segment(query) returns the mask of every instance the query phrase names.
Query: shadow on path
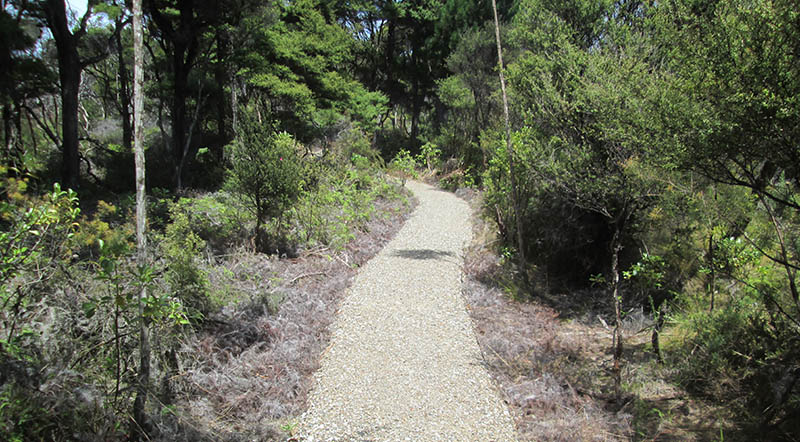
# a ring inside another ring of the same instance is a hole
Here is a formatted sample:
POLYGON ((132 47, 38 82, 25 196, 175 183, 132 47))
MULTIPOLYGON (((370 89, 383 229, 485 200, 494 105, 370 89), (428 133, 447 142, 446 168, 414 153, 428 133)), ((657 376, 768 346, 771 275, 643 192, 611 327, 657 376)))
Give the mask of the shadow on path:
POLYGON ((456 256, 453 252, 444 251, 429 249, 402 249, 391 252, 392 257, 393 256, 410 259, 421 260, 444 260, 449 257, 451 258, 456 256))

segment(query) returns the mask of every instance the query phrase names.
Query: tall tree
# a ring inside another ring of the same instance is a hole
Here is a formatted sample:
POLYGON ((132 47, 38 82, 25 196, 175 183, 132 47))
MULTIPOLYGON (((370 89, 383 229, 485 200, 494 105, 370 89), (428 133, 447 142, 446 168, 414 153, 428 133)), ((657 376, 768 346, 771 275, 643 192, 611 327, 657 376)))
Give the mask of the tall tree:
POLYGON ((40 0, 36 4, 43 20, 52 33, 57 49, 62 111, 61 129, 62 133, 62 180, 65 185, 75 189, 79 186, 80 174, 79 127, 78 123, 79 93, 82 71, 88 65, 96 62, 107 56, 107 51, 87 58, 82 58, 79 52, 80 45, 87 32, 87 27, 93 12, 93 8, 100 0, 89 0, 87 7, 87 11, 80 20, 77 28, 71 31, 64 0, 40 0))
MULTIPOLYGON (((137 247, 137 263, 141 270, 147 265, 146 220, 145 167, 143 122, 143 87, 144 81, 143 62, 142 7, 141 0, 133 0, 134 71, 134 83, 133 87, 134 107, 134 143, 136 190, 136 225, 137 247)), ((140 364, 137 382, 137 390, 133 413, 135 422, 140 430, 147 428, 145 409, 150 378, 150 345, 149 326, 144 309, 147 292, 146 285, 142 283, 140 289, 138 304, 138 312, 140 328, 140 364)))
MULTIPOLYGON (((2 129, 4 139, 3 162, 11 171, 26 168, 23 159, 26 149, 23 142, 23 126, 26 104, 30 99, 52 93, 56 82, 54 74, 44 60, 33 53, 40 31, 34 19, 28 16, 28 12, 20 6, 12 9, 13 2, 3 1, 0 13, 0 106, 2 110, 2 129)), ((31 140, 35 147, 35 137, 31 136, 31 140)))
MULTIPOLYGON (((172 78, 171 138, 174 170, 174 184, 176 189, 182 188, 184 168, 189 158, 189 151, 192 140, 192 129, 187 108, 187 98, 190 91, 189 76, 201 52, 201 36, 210 24, 211 18, 216 12, 211 8, 193 0, 145 0, 145 6, 156 27, 155 36, 162 41, 162 46, 168 57, 172 78)), ((196 112, 200 111, 200 100, 198 100, 196 112)))
POLYGON ((492 6, 494 18, 496 43, 497 47, 498 65, 499 76, 503 101, 506 146, 508 158, 509 174, 511 186, 511 195, 516 227, 517 246, 519 255, 522 274, 526 276, 526 271, 525 267, 527 263, 522 228, 522 216, 519 201, 519 195, 514 166, 515 158, 513 143, 511 136, 511 126, 509 114, 509 109, 508 96, 506 91, 505 72, 505 68, 503 62, 499 20, 497 10, 496 0, 492 0, 492 6))

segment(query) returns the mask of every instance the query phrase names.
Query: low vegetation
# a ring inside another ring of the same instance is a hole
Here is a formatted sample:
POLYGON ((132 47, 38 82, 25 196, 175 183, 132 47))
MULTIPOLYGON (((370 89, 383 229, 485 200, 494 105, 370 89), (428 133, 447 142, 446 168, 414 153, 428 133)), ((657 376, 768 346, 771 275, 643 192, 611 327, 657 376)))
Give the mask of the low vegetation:
POLYGON ((144 2, 142 22, 133 17, 141 1, 96 0, 74 18, 65 2, 7 0, 0 11, 0 415, 0 440, 106 440, 167 437, 194 439, 279 437, 270 429, 255 426, 256 416, 282 420, 299 410, 313 356, 287 354, 306 344, 317 352, 330 307, 346 270, 372 252, 354 249, 370 231, 383 238, 384 216, 397 216, 403 197, 399 184, 410 178, 432 178, 444 189, 479 188, 488 235, 468 260, 470 299, 488 361, 515 411, 522 435, 535 440, 565 437, 618 439, 797 440, 800 433, 800 151, 800 67, 797 54, 800 24, 795 0, 614 0, 500 0, 489 2, 469 0, 423 1, 217 1, 155 0, 144 2), (146 187, 148 250, 137 262, 134 222, 134 144, 146 187), (249 391, 265 376, 279 398, 257 402, 249 391), (137 390, 148 411, 131 408, 137 390), (144 73, 142 88, 135 88, 132 72, 144 73), (147 328, 152 337, 152 359, 145 349, 147 328))
MULTIPOLYGON (((2 338, 3 406, 0 412, 0 430, 6 440, 63 440, 68 434, 82 440, 122 440, 130 430, 127 416, 133 400, 138 350, 136 295, 141 284, 150 288, 145 311, 154 336, 152 402, 146 429, 151 438, 167 440, 244 440, 281 437, 281 428, 301 411, 319 355, 327 343, 327 328, 347 285, 359 266, 377 252, 398 227, 411 206, 403 189, 373 162, 350 151, 370 148, 356 130, 332 145, 330 156, 305 158, 297 171, 295 199, 281 203, 280 211, 255 211, 250 187, 237 187, 175 199, 151 199, 151 267, 136 267, 131 209, 123 196, 113 203, 102 201, 82 216, 75 193, 56 188, 40 197, 31 195, 25 178, 6 177, 3 186, 6 201, 0 208, 6 229, 0 237, 3 247, 2 338), (254 230, 263 238, 253 243, 254 230)), ((283 155, 300 155, 299 146, 288 145, 283 155)))

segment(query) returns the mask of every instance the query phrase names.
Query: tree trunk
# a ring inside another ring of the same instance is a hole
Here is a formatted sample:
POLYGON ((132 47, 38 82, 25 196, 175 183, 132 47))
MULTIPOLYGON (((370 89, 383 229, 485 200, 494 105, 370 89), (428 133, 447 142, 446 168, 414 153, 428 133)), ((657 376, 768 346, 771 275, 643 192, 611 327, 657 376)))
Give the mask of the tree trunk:
POLYGON ((660 333, 664 325, 666 313, 666 301, 662 301, 656 309, 654 313, 656 316, 656 320, 651 337, 651 344, 656 355, 657 361, 659 363, 663 363, 663 358, 660 346, 660 333))
POLYGON ((217 61, 215 67, 215 80, 218 86, 217 95, 217 130, 219 139, 216 151, 216 160, 221 162, 224 156, 223 147, 230 140, 227 122, 229 101, 226 96, 225 85, 229 84, 229 73, 226 65, 228 53, 228 40, 224 30, 217 28, 216 32, 217 56, 217 61))
POLYGON ((614 364, 612 370, 614 377, 614 397, 619 400, 622 393, 622 352, 623 348, 622 339, 622 296, 619 292, 619 254, 622 250, 622 235, 623 227, 629 218, 626 212, 623 216, 614 223, 614 235, 611 240, 611 293, 614 303, 614 331, 611 338, 611 345, 614 356, 614 364))
POLYGON ((715 267, 714 260, 714 236, 712 231, 708 238, 708 260, 710 272, 709 273, 709 287, 710 303, 709 312, 713 312, 715 305, 716 279, 715 267))
POLYGON ((14 167, 14 161, 12 153, 12 145, 14 144, 13 135, 11 109, 11 103, 9 99, 3 103, 2 119, 3 117, 3 127, 5 138, 5 147, 4 158, 6 165, 10 168, 14 167))
POLYGON ((502 56, 502 49, 500 37, 500 29, 497 11, 496 0, 492 0, 497 48, 499 73, 503 102, 506 137, 506 143, 509 166, 509 174, 511 186, 511 195, 516 223, 516 235, 521 271, 523 276, 527 281, 527 273, 525 267, 527 263, 522 230, 522 220, 520 210, 518 186, 517 186, 514 167, 514 154, 511 133, 508 100, 504 75, 504 66, 502 56))
POLYGON ((620 237, 621 229, 618 222, 617 223, 611 245, 612 259, 611 263, 612 289, 612 294, 615 310, 615 323, 612 338, 613 364, 614 388, 615 396, 618 400, 621 395, 621 361, 623 350, 623 345, 621 329, 622 324, 621 315, 621 298, 619 292, 619 284, 620 280, 618 260, 621 249, 620 237))
POLYGON ((175 188, 179 191, 182 187, 183 162, 186 127, 185 129, 186 118, 186 99, 188 79, 188 69, 185 68, 184 61, 184 55, 186 49, 184 45, 176 44, 174 49, 173 58, 173 68, 174 80, 173 97, 172 130, 173 158, 175 166, 175 176, 174 174, 175 188))
POLYGON ((62 181, 65 186, 74 189, 78 189, 79 179, 78 107, 78 96, 81 73, 81 65, 77 48, 79 37, 71 33, 68 25, 64 1, 54 0, 48 0, 44 10, 46 18, 56 44, 59 67, 59 77, 61 89, 62 117, 62 181))
POLYGON ((122 44, 121 34, 122 22, 119 18, 116 22, 117 29, 121 29, 115 35, 118 54, 118 70, 120 98, 120 109, 122 122, 123 138, 123 144, 125 151, 129 152, 132 148, 133 132, 131 122, 131 114, 130 110, 131 100, 131 96, 129 88, 129 76, 128 69, 125 62, 124 55, 124 48, 122 44))
MULTIPOLYGON (((133 0, 134 65, 134 143, 136 187, 136 224, 137 246, 137 263, 141 268, 147 264, 146 245, 145 157, 144 153, 142 116, 143 118, 143 54, 142 11, 141 0, 133 0)), ((138 432, 146 440, 148 427, 145 408, 148 394, 148 387, 150 380, 150 337, 149 322, 144 313, 144 306, 147 295, 147 286, 143 282, 140 289, 138 304, 138 309, 140 329, 140 365, 137 380, 136 397, 134 403, 133 415, 138 432)))

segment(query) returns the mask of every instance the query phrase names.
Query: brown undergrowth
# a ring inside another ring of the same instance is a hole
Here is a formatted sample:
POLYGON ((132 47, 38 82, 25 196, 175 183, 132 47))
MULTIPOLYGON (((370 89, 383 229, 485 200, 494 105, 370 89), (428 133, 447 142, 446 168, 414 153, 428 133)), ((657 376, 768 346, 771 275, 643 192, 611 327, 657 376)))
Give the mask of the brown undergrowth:
POLYGON ((490 221, 480 218, 480 196, 474 191, 460 189, 457 194, 471 203, 475 209, 473 241, 466 254, 464 294, 485 362, 511 411, 521 440, 537 441, 692 440, 713 440, 721 438, 720 428, 728 427, 721 409, 689 396, 672 381, 674 373, 657 362, 649 347, 650 334, 649 321, 641 313, 627 315, 624 328, 626 348, 623 371, 624 395, 618 402, 613 395, 610 314, 603 307, 606 295, 600 291, 559 294, 543 290, 530 299, 516 300, 512 294, 518 291, 509 270, 497 252, 498 239, 490 221))
POLYGON ((319 358, 329 342, 329 326, 347 287, 360 266, 381 250, 400 228, 412 208, 400 201, 379 200, 375 202, 379 213, 356 238, 339 251, 321 248, 304 251, 295 259, 282 259, 244 252, 226 257, 224 265, 217 265, 209 273, 211 285, 224 308, 206 320, 202 330, 185 340, 176 358, 181 364, 174 370, 170 384, 174 388, 175 406, 166 407, 160 430, 162 440, 280 440, 289 436, 293 425, 292 420, 304 410, 314 371, 318 368, 319 358), (230 304, 227 297, 242 299, 241 293, 247 293, 243 300, 230 304))

